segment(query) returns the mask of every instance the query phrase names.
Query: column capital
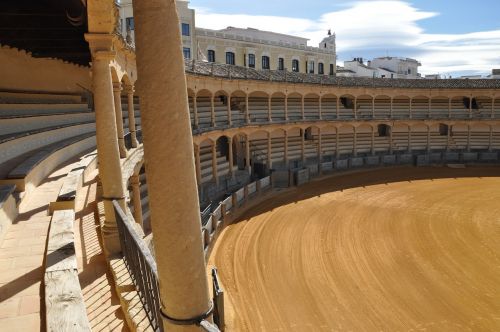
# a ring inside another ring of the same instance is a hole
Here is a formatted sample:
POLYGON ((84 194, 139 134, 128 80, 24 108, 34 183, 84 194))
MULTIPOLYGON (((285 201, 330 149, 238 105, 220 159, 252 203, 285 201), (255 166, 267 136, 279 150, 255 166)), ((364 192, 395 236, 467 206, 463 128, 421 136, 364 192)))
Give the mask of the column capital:
POLYGON ((116 92, 121 92, 122 90, 122 86, 121 82, 113 82, 113 91, 116 92))
POLYGON ((135 174, 130 176, 130 184, 132 185, 136 185, 140 184, 140 176, 139 174, 135 174))
POLYGON ((103 33, 86 33, 84 36, 85 40, 89 43, 89 47, 93 54, 98 52, 105 51, 116 53, 112 51, 114 42, 116 38, 113 34, 103 33))
POLYGON ((98 60, 104 60, 111 61, 115 60, 116 56, 116 52, 112 51, 94 51, 96 52, 92 52, 93 58, 93 59, 98 60))
POLYGON ((134 94, 135 92, 135 90, 134 85, 130 85, 126 84, 128 85, 124 85, 123 90, 124 91, 128 94, 134 94))

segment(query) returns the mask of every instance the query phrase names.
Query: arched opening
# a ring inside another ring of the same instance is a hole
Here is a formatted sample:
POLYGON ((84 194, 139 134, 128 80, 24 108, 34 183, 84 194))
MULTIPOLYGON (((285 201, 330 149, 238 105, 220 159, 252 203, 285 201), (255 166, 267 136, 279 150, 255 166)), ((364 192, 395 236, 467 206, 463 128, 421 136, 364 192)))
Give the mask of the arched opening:
POLYGON ((228 124, 229 123, 228 118, 228 96, 227 92, 223 91, 218 91, 213 95, 214 101, 215 122, 216 126, 224 126, 228 124))
POLYGON ((432 97, 431 102, 431 117, 434 118, 441 119, 448 118, 449 112, 449 98, 447 97, 442 96, 438 96, 436 97, 432 97))
POLYGON ((424 119, 428 117, 430 108, 429 107, 429 98, 425 96, 419 96, 412 98, 411 104, 412 114, 412 118, 417 119, 424 119))
POLYGON ((391 129, 392 129, 389 125, 385 124, 378 124, 376 128, 376 131, 374 137, 374 153, 378 153, 381 152, 385 153, 390 150, 391 129))
POLYGON ((453 118, 464 119, 469 117, 469 108, 468 101, 467 97, 461 96, 455 96, 451 98, 451 118, 453 118))
POLYGON ((305 119, 310 120, 315 120, 320 118, 319 113, 319 95, 315 94, 306 94, 304 98, 304 113, 305 119))
POLYGON ((217 177, 221 178, 225 177, 229 172, 229 141, 226 136, 222 136, 217 139, 216 144, 217 171, 217 177))
POLYGON ((271 98, 271 102, 272 114, 271 112, 272 121, 285 121, 285 98, 286 98, 285 94, 281 93, 274 93, 271 98))
POLYGON ((358 118, 363 119, 373 118, 373 106, 372 102, 373 100, 372 96, 368 95, 362 95, 357 97, 356 102, 356 113, 358 118))
POLYGON ((393 98, 393 105, 392 118, 399 119, 406 119, 410 117, 410 98, 406 96, 398 96, 393 98))
POLYGON ((303 119, 302 118, 302 97, 300 94, 296 93, 292 93, 287 96, 288 108, 288 116, 289 120, 295 121, 303 119))
POLYGON ((336 95, 328 94, 323 96, 321 100, 322 108, 322 118, 326 120, 329 120, 336 119, 337 115, 337 99, 336 95))
POLYGON ((232 123, 236 125, 240 125, 245 123, 245 112, 246 108, 245 101, 246 94, 242 91, 236 91, 231 94, 231 117, 232 123))
POLYGON ((354 101, 354 96, 350 95, 344 95, 339 98, 340 99, 339 108, 339 118, 342 119, 353 119, 354 117, 354 106, 355 108, 354 101))
POLYGON ((258 92, 253 92, 249 94, 249 114, 251 122, 267 122, 269 113, 268 102, 269 95, 265 92, 257 91, 258 92))
POLYGON ((374 117, 378 119, 387 119, 391 117, 391 97, 382 95, 380 96, 375 97, 374 102, 374 117))
POLYGON ((197 101, 197 108, 198 122, 199 128, 207 128, 211 127, 212 115, 211 101, 212 95, 211 91, 206 90, 202 90, 198 92, 196 99, 197 101))

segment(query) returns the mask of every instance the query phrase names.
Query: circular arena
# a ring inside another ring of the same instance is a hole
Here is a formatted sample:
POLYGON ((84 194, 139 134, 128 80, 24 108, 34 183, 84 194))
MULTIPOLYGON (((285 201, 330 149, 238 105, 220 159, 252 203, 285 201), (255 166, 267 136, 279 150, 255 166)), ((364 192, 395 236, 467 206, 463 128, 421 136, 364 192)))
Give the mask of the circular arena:
POLYGON ((229 331, 498 331, 500 327, 500 206, 500 170, 496 167, 459 169, 441 168, 394 168, 351 173, 317 180, 297 188, 284 190, 247 211, 220 234, 209 259, 209 266, 217 265, 225 295, 226 326, 229 331))

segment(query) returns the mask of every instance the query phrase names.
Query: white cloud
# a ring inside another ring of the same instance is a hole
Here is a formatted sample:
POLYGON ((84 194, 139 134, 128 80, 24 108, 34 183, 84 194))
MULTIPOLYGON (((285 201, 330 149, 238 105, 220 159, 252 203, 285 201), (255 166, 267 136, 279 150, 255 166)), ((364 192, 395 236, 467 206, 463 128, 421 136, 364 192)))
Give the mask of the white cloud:
POLYGON ((339 63, 354 56, 366 56, 370 57, 387 55, 413 57, 422 62, 421 73, 426 74, 434 73, 449 74, 464 72, 490 73, 491 69, 500 65, 500 30, 479 32, 464 34, 428 34, 419 26, 418 21, 439 15, 438 13, 423 11, 404 1, 398 0, 364 0, 350 3, 347 7, 337 11, 323 14, 317 21, 301 18, 266 16, 218 14, 204 8, 196 8, 197 26, 212 29, 221 29, 228 26, 249 27, 310 38, 310 45, 317 45, 330 29, 336 32, 339 63))

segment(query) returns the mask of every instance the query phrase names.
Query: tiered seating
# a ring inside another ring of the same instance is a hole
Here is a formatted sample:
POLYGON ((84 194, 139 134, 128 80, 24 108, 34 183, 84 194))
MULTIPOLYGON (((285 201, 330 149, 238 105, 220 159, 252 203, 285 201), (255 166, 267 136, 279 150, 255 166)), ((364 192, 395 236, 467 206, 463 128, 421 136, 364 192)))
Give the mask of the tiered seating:
POLYGON ((401 97, 397 97, 393 99, 393 111, 392 118, 399 119, 405 119, 409 118, 410 112, 410 99, 408 98, 401 97))
POLYGON ((325 120, 331 120, 336 118, 337 110, 336 111, 337 103, 337 98, 332 96, 327 96, 322 98, 322 118, 325 120))
POLYGON ((90 111, 87 102, 77 95, 46 93, 10 93, 0 93, 0 133, 0 183, 7 184, 16 184, 16 190, 28 192, 35 187, 54 169, 60 164, 81 154, 95 147, 95 114, 90 111))
POLYGON ((284 152, 285 142, 284 137, 273 137, 271 141, 271 156, 274 169, 275 168, 284 162, 284 152))
POLYGON ((449 114, 449 99, 447 98, 433 98, 431 101, 431 117, 434 118, 448 118, 449 114))
POLYGON ((467 129, 465 126, 452 126, 451 129, 451 133, 449 146, 451 150, 465 150, 467 147, 467 138, 468 134, 467 129))
MULTIPOLYGON (((127 96, 122 96, 122 108, 124 124, 124 131, 125 135, 130 131, 129 128, 129 123, 128 104, 128 100, 127 96)), ((140 108, 139 99, 136 95, 134 98, 134 111, 136 128, 139 129, 141 125, 140 108)), ((191 101, 192 103, 192 97, 191 99, 190 97, 191 101)))
POLYGON ((494 150, 500 150, 500 127, 496 126, 494 126, 492 136, 491 144, 491 148, 494 150))
POLYGON ((493 109, 494 109, 493 113, 495 118, 500 118, 500 98, 496 98, 494 101, 494 105, 493 109))
POLYGON ((301 120, 302 118, 302 101, 300 97, 289 97, 288 100, 288 116, 289 120, 301 120))
POLYGON ((288 133, 288 160, 291 161, 297 160, 301 160, 302 154, 302 141, 301 137, 300 132, 299 130, 292 130, 292 131, 288 133))
POLYGON ((319 162, 318 158, 319 138, 316 134, 309 138, 311 139, 306 139, 304 142, 304 150, 305 158, 308 162, 309 161, 319 162))
POLYGON ((188 103, 190 115, 190 119, 192 128, 194 128, 195 124, 194 104, 194 98, 193 96, 189 96, 188 99, 188 103))
POLYGON ((361 128, 363 129, 358 128, 358 130, 356 133, 356 152, 359 154, 369 154, 371 151, 372 137, 372 133, 367 131, 370 128, 361 128))
POLYGON ((374 140, 374 151, 375 153, 380 152, 385 152, 389 151, 390 147, 390 136, 381 136, 375 135, 374 140))
POLYGON ((217 126, 226 126, 228 123, 228 115, 227 100, 226 96, 222 95, 223 96, 216 96, 214 99, 215 124, 217 126))
POLYGON ((438 131, 432 131, 432 129, 431 128, 430 137, 430 150, 445 150, 447 146, 447 135, 443 135, 438 131))
POLYGON ((199 125, 200 128, 207 128, 211 127, 211 97, 207 96, 198 96, 197 99, 197 110, 199 125))
POLYGON ((267 138, 265 139, 252 139, 250 145, 250 149, 251 157, 254 162, 258 162, 265 163, 267 162, 268 154, 268 142, 267 138))
POLYGON ((477 129, 472 129, 470 139, 470 149, 475 150, 487 150, 489 147, 490 136, 489 129, 485 130, 480 130, 483 128, 475 128, 477 129))
POLYGON ((7 228, 14 221, 18 214, 16 199, 14 195, 15 189, 15 185, 0 185, 0 241, 1 241, 6 232, 7 228))
POLYGON ((390 114, 391 100, 389 97, 377 97, 374 102, 374 114, 375 118, 379 119, 383 119, 390 118, 390 114))
POLYGON ((460 98, 453 98, 451 101, 451 117, 454 118, 459 118, 463 119, 465 118, 469 118, 469 112, 468 105, 466 108, 463 98, 459 97, 460 98))
POLYGON ((354 151, 354 132, 342 131, 340 131, 339 135, 338 148, 337 146, 339 155, 352 155, 354 151))
MULTIPOLYGON (((201 170, 202 184, 213 180, 212 155, 212 149, 210 145, 206 146, 200 146, 200 162, 201 170)), ((221 155, 220 151, 217 151, 217 174, 219 177, 227 175, 229 171, 229 164, 226 157, 221 155)))
POLYGON ((412 99, 412 118, 415 119, 424 119, 428 117, 429 113, 429 99, 422 97, 417 97, 412 99))
POLYGON ((358 119, 370 119, 373 117, 372 102, 372 97, 368 97, 364 96, 366 97, 361 97, 357 99, 356 104, 357 110, 356 112, 358 119))
POLYGON ((285 119, 285 98, 284 96, 282 97, 272 97, 271 102, 272 114, 272 121, 284 121, 285 119))
POLYGON ((251 122, 268 122, 268 98, 266 97, 249 97, 249 106, 250 114, 249 112, 251 122))
POLYGON ((319 119, 319 99, 318 95, 313 97, 306 97, 304 100, 304 115, 306 120, 315 120, 319 119))
POLYGON ((337 151, 336 142, 336 133, 335 128, 334 128, 328 127, 330 128, 323 128, 322 131, 322 150, 321 154, 323 158, 332 157, 336 155, 336 149, 337 151))
POLYGON ((412 151, 419 150, 427 150, 428 144, 428 137, 427 128, 421 127, 417 127, 419 128, 412 127, 411 136, 411 149, 412 151))
POLYGON ((393 127, 392 130, 392 137, 393 151, 406 151, 409 149, 408 142, 408 128, 400 127, 393 127))
POLYGON ((493 101, 492 98, 488 97, 477 97, 476 99, 476 103, 477 109, 473 109, 474 117, 487 118, 491 118, 492 114, 492 106, 493 101))

